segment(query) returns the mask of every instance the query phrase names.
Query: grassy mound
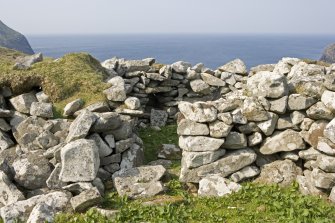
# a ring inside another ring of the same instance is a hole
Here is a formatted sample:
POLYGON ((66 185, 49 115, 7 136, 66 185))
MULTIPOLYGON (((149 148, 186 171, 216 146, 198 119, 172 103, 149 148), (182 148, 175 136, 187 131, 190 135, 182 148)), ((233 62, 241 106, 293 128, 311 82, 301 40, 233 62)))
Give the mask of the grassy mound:
POLYGON ((81 97, 87 105, 97 101, 105 100, 102 91, 108 87, 106 83, 102 82, 107 75, 106 71, 101 67, 100 62, 88 54, 84 53, 71 53, 57 60, 53 60, 49 58, 46 59, 42 62, 35 64, 28 70, 14 70, 13 67, 16 58, 23 55, 22 53, 4 48, 0 48, 0 86, 7 86, 11 88, 15 94, 18 94, 26 92, 35 88, 42 88, 45 93, 50 96, 51 99, 55 106, 57 113, 59 113, 68 102, 81 97))

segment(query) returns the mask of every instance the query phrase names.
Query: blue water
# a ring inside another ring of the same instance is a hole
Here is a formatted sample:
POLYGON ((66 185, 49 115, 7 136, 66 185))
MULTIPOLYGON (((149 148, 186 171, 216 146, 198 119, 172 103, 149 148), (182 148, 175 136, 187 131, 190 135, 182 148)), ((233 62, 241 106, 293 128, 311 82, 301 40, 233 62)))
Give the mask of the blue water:
POLYGON ((35 52, 42 52, 46 56, 57 58, 69 52, 87 52, 100 60, 104 60, 115 56, 128 59, 140 59, 150 57, 156 58, 158 62, 165 63, 172 63, 179 60, 184 60, 194 64, 201 62, 210 68, 216 68, 235 58, 239 58, 246 62, 248 67, 268 63, 275 63, 283 57, 295 57, 302 58, 319 59, 325 46, 335 42, 335 36, 330 36, 310 35, 306 36, 288 35, 189 35, 182 35, 169 35, 80 35, 28 36, 28 38, 35 52))

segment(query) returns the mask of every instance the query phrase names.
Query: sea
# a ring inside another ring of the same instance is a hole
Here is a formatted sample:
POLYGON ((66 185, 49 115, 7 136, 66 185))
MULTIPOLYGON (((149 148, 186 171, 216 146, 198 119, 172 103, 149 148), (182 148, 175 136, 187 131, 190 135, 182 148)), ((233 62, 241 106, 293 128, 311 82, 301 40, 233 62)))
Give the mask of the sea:
POLYGON ((157 62, 168 64, 181 60, 195 64, 200 62, 205 64, 206 67, 214 69, 236 58, 242 59, 246 64, 248 68, 261 64, 276 63, 283 57, 289 57, 306 58, 316 60, 320 58, 325 47, 330 44, 335 42, 335 35, 271 35, 267 34, 263 35, 259 34, 255 35, 219 34, 115 34, 111 35, 28 35, 27 37, 31 45, 35 52, 41 52, 46 56, 55 58, 59 58, 65 54, 73 52, 87 52, 96 58, 101 61, 114 57, 130 59, 141 59, 151 57, 156 58, 157 62))

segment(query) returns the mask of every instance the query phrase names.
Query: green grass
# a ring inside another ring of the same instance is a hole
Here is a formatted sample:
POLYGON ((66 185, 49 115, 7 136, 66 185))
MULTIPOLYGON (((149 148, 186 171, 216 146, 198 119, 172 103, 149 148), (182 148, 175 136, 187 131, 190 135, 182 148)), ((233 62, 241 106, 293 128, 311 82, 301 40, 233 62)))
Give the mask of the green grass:
POLYGON ((174 144, 178 145, 178 135, 176 134, 177 130, 177 126, 175 125, 169 125, 162 128, 161 131, 157 131, 150 128, 142 129, 139 131, 139 135, 142 140, 143 140, 144 144, 144 151, 145 163, 147 163, 154 160, 157 160, 157 156, 158 152, 161 147, 162 144, 174 144))
POLYGON ((120 213, 116 215, 116 219, 108 219, 91 210, 85 214, 73 214, 75 215, 62 214, 57 216, 56 222, 67 222, 71 223, 80 222, 233 222, 284 222, 282 223, 291 222, 335 222, 335 207, 326 201, 316 197, 310 196, 305 196, 300 194, 296 185, 286 188, 281 188, 277 185, 267 186, 249 183, 245 183, 242 190, 229 196, 214 198, 193 197, 184 193, 182 202, 170 203, 160 206, 145 206, 141 204, 146 200, 136 200, 134 201, 119 197, 114 192, 107 195, 103 204, 105 208, 119 209, 120 213))
POLYGON ((109 86, 103 81, 107 74, 98 61, 88 54, 84 53, 76 53, 68 54, 56 61, 49 58, 47 58, 42 62, 34 64, 29 70, 14 70, 13 67, 15 58, 24 54, 4 48, 0 48, 0 86, 6 86, 11 87, 15 94, 25 93, 35 88, 42 88, 45 93, 50 96, 51 99, 54 104, 56 114, 60 115, 66 103, 78 98, 82 98, 85 102, 88 105, 97 101, 105 100, 105 96, 101 92, 109 86))

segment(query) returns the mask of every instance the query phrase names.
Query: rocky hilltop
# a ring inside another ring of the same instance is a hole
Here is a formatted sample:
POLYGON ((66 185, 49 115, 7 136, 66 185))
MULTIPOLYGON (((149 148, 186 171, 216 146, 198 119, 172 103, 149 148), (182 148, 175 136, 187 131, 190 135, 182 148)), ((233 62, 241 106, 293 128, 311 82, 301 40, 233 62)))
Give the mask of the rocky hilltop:
POLYGON ((322 58, 321 56, 320 60, 328 63, 335 63, 335 44, 330 44, 332 45, 327 46, 323 53, 322 58))
POLYGON ((7 26, 1 21, 0 22, 0 45, 1 47, 5 47, 10 49, 14 49, 22 52, 28 54, 33 54, 34 52, 30 45, 25 36, 18 32, 12 29, 7 26))
MULTIPOLYGON (((157 64, 155 59, 131 60, 113 58, 100 63, 88 54, 71 54, 57 60, 45 59, 39 54, 31 56, 18 55, 15 61, 9 58, 15 52, 7 51, 0 58, 0 192, 0 216, 6 222, 22 221, 35 222, 53 221, 55 214, 61 211, 82 212, 100 203, 107 187, 113 186, 119 194, 133 199, 149 197, 166 192, 162 178, 167 175, 165 164, 169 159, 181 158, 181 171, 178 179, 201 196, 221 196, 240 190, 244 181, 254 181, 285 186, 298 182, 301 193, 326 197, 335 203, 335 65, 321 65, 294 58, 284 58, 276 64, 259 65, 248 70, 242 60, 236 59, 214 70, 207 68, 202 64, 193 65, 182 60, 169 65, 157 64), (144 147, 143 142, 137 133, 138 129, 151 127, 157 129, 169 123, 178 123, 179 145, 164 145, 159 155, 161 159, 143 166, 144 147)), ((111 210, 97 209, 103 213, 111 210)))

